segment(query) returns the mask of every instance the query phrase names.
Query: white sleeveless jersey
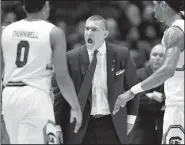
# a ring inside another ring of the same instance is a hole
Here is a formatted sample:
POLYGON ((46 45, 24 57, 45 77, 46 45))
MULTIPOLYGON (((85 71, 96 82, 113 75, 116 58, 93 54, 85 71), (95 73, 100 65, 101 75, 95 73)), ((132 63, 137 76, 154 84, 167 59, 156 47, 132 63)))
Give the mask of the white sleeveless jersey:
MULTIPOLYGON (((166 97, 165 103, 167 106, 172 105, 184 105, 184 68, 184 51, 182 51, 180 55, 176 69, 174 76, 165 81, 164 86, 165 93, 166 97)), ((184 33, 184 20, 177 20, 170 26, 173 27, 179 27, 184 33)), ((164 33, 164 37, 163 35, 162 43, 165 44, 164 42, 165 32, 164 33)))
POLYGON ((54 70, 52 63, 52 50, 50 42, 50 33, 52 29, 55 25, 43 20, 30 21, 24 20, 20 20, 9 25, 3 30, 2 37, 2 47, 5 66, 4 67, 4 74, 3 85, 7 85, 8 82, 17 82, 21 81, 27 84, 35 87, 49 93, 51 85, 51 79, 53 75, 54 70))

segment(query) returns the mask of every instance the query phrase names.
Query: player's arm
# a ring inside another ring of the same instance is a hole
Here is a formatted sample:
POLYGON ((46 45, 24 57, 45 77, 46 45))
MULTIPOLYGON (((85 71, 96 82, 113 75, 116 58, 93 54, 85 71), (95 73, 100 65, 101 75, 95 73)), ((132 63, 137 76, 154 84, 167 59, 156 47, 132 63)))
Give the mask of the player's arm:
MULTIPOLYGON (((4 60, 3 55, 2 46, 1 47, 1 80, 3 76, 2 76, 4 68, 4 60)), ((1 41, 2 43, 2 37, 2 33, 5 27, 2 27, 1 30, 1 39, 0 37, 1 41)), ((1 42, 1 46, 2 44, 1 42)))
POLYGON ((2 80, 2 76, 4 67, 4 61, 3 57, 2 46, 1 48, 1 78, 2 80))
POLYGON ((81 108, 79 104, 78 100, 73 83, 71 78, 68 72, 67 64, 66 51, 66 38, 64 33, 61 28, 55 27, 54 27, 51 32, 51 36, 50 36, 52 48, 53 48, 53 61, 55 69, 55 74, 56 80, 58 84, 60 91, 65 99, 69 104, 71 106, 71 110, 70 115, 71 113, 70 119, 71 124, 74 120, 76 120, 76 124, 74 130, 75 133, 77 133, 82 123, 82 117, 81 108))
POLYGON ((165 40, 165 44, 166 50, 164 63, 160 69, 159 69, 148 78, 142 82, 140 84, 143 91, 146 91, 156 87, 162 84, 168 79, 174 75, 179 58, 180 54, 180 53, 184 47, 184 34, 180 28, 176 27, 171 27, 166 33, 165 40))
POLYGON ((53 54, 53 61, 55 69, 56 77, 57 82, 60 90, 63 95, 64 99, 65 98, 72 108, 79 108, 78 98, 77 97, 74 87, 73 83, 69 75, 67 66, 66 49, 66 39, 65 35, 63 31, 57 27, 54 27, 51 33, 51 44, 53 48, 54 53, 53 54))

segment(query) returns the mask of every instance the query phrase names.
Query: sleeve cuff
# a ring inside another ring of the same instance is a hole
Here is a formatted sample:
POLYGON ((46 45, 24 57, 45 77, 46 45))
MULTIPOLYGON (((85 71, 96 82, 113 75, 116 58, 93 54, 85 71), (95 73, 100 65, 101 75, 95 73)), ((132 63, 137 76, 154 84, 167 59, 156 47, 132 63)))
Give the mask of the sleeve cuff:
POLYGON ((132 115, 127 115, 127 123, 132 124, 134 124, 136 119, 136 116, 132 115))

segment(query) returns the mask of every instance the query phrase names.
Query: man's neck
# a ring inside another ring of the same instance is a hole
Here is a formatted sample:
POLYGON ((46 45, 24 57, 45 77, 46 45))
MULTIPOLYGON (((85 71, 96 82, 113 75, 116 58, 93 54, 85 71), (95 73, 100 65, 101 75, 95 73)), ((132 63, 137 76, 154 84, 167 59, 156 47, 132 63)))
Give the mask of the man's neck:
POLYGON ((104 41, 103 42, 99 44, 99 45, 92 48, 88 48, 89 50, 94 51, 98 49, 103 45, 104 41))
POLYGON ((168 16, 168 20, 164 23, 169 27, 177 20, 182 18, 181 17, 179 14, 174 14, 173 16, 169 17, 168 16))
POLYGON ((41 20, 45 20, 43 15, 40 13, 35 13, 33 14, 27 14, 27 18, 25 18, 29 21, 41 20))

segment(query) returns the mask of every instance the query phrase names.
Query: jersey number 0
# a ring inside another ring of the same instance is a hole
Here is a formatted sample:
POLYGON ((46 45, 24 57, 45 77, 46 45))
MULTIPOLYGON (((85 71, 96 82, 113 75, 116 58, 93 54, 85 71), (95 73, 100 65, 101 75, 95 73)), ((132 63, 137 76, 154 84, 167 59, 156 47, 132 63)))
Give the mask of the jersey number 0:
POLYGON ((28 41, 20 41, 17 46, 17 55, 16 62, 15 62, 18 68, 20 68, 24 66, 25 65, 26 65, 28 57, 29 49, 29 45, 28 41))

